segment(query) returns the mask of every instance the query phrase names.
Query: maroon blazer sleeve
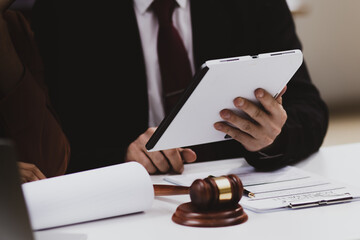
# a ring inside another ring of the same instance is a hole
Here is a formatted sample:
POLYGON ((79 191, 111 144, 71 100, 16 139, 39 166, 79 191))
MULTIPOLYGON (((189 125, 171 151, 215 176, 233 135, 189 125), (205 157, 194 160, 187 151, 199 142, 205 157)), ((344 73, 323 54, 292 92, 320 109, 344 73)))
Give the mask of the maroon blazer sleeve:
POLYGON ((70 155, 70 147, 67 139, 52 109, 44 82, 43 72, 43 65, 36 46, 31 29, 27 21, 19 12, 7 11, 5 16, 12 41, 19 57, 24 65, 24 73, 19 83, 14 90, 0 100, 0 123, 5 136, 10 138, 15 141, 19 154, 20 161, 34 164, 44 173, 46 177, 51 177, 61 175, 65 173, 70 155))

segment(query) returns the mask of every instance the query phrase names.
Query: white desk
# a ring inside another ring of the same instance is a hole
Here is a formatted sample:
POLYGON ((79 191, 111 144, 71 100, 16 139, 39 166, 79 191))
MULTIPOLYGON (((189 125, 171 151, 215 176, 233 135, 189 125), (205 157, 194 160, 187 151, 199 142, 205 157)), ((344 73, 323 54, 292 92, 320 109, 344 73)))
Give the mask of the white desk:
MULTIPOLYGON (((86 223, 49 230, 50 232, 84 233, 88 234, 88 240, 150 239, 167 240, 201 239, 214 240, 238 238, 239 239, 284 239, 288 240, 321 239, 342 239, 351 240, 360 239, 360 202, 354 202, 322 207, 259 214, 246 210, 249 217, 247 222, 243 224, 229 227, 215 228, 197 228, 181 226, 172 222, 171 217, 177 206, 190 200, 188 196, 175 196, 171 197, 159 197, 154 201, 152 209, 147 212, 86 223)), ((296 165, 301 168, 335 180, 350 184, 360 188, 360 143, 354 144, 323 148, 316 154, 296 165)), ((185 172, 193 172, 223 168, 231 169, 243 165, 247 165, 243 159, 235 159, 222 161, 185 165, 185 172)), ((152 176, 153 182, 158 183, 162 182, 162 176, 152 176)))

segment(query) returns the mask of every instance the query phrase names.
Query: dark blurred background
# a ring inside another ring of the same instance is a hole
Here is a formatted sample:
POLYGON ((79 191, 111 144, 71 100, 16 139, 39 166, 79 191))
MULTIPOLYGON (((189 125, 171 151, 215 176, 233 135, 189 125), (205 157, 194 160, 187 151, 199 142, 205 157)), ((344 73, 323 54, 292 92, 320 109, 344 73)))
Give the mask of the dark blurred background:
POLYGON ((11 9, 17 10, 21 10, 19 11, 23 12, 24 16, 28 18, 29 20, 31 17, 31 9, 35 1, 36 0, 17 0, 12 4, 11 9))
POLYGON ((19 9, 27 9, 31 8, 33 4, 36 1, 34 0, 17 0, 12 4, 12 8, 19 9))

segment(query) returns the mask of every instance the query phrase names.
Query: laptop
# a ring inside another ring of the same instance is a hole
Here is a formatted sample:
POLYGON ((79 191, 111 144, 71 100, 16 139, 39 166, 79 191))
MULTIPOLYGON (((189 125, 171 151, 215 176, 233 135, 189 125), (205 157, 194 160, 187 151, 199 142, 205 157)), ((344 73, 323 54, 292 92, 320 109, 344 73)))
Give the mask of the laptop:
POLYGON ((0 239, 3 240, 75 240, 86 240, 87 236, 83 234, 77 234, 57 233, 47 231, 37 232, 34 233, 31 228, 31 225, 21 186, 17 165, 17 158, 14 145, 11 141, 4 139, 0 139, 0 239))

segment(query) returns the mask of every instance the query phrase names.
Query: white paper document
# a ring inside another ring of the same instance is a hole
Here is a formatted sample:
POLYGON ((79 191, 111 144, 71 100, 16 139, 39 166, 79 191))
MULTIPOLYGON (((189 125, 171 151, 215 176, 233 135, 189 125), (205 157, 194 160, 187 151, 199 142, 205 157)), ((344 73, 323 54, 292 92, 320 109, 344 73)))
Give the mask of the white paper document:
POLYGON ((33 230, 43 229, 106 218, 144 211, 151 207, 154 197, 154 192, 152 183, 149 175, 143 166, 138 163, 130 162, 92 170, 71 174, 28 183, 22 185, 26 203, 29 210, 30 217, 33 230))
POLYGON ((277 210, 294 209, 306 207, 311 207, 351 201, 360 199, 360 190, 352 188, 344 184, 338 183, 295 167, 288 166, 278 170, 269 172, 263 172, 257 171, 252 167, 242 167, 228 171, 224 170, 218 171, 166 177, 164 180, 179 185, 190 186, 193 181, 198 178, 202 179, 210 175, 218 176, 230 174, 235 174, 239 176, 245 188, 249 191, 255 194, 255 198, 243 197, 241 201, 242 206, 250 210, 257 212, 263 212, 277 210))

